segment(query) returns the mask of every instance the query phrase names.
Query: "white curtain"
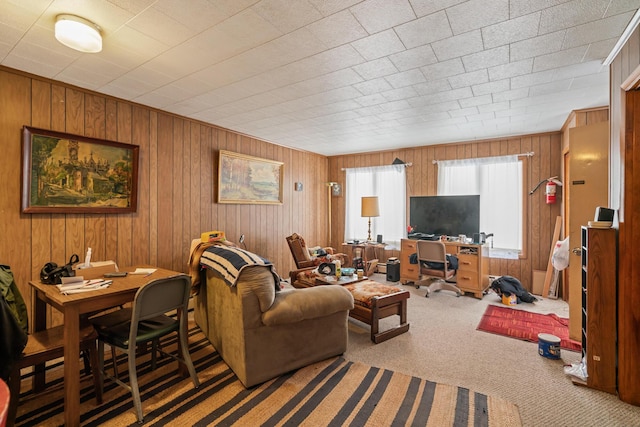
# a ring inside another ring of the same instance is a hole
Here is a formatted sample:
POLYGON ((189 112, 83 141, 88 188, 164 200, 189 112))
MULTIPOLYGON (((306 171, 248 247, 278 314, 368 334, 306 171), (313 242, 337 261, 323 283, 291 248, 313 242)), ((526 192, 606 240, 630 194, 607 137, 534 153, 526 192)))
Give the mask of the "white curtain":
POLYGON ((405 236, 406 220, 406 190, 405 165, 391 165, 386 166, 359 168, 352 168, 346 169, 345 203, 346 207, 345 218, 345 240, 366 240, 368 229, 368 218, 361 216, 361 197, 378 196, 380 217, 372 217, 371 231, 372 239, 376 240, 376 235, 381 234, 388 248, 399 248, 401 239, 405 236))
POLYGON ((522 226, 523 214, 522 210, 523 200, 522 187, 523 183, 522 168, 522 163, 516 155, 447 161, 438 161, 438 195, 457 195, 480 194, 480 230, 486 233, 494 233, 493 244, 495 248, 522 250, 522 226))

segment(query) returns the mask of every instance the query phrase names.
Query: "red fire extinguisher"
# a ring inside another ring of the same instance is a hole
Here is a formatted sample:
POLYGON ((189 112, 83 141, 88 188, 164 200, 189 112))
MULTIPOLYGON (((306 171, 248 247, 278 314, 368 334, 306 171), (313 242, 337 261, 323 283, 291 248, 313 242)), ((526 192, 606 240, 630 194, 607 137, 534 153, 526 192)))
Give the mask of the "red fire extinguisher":
POLYGON ((542 184, 546 182, 545 189, 545 198, 546 204, 554 204, 556 201, 556 197, 557 187, 563 185, 562 182, 557 179, 557 175, 543 180, 538 183, 534 189, 529 192, 530 195, 534 193, 542 184))
POLYGON ((546 184, 545 190, 546 198, 546 204, 554 204, 556 201, 556 183, 552 180, 548 180, 546 184))

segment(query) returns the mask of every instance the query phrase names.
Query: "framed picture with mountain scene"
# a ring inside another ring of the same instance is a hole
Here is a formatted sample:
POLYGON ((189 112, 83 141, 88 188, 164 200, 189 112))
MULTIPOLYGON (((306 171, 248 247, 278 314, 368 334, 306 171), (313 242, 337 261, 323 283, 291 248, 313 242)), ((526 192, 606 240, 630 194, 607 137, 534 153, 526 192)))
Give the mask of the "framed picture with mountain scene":
POLYGON ((239 204, 283 204, 283 163, 228 151, 220 150, 219 156, 218 179, 218 203, 239 204))
POLYGON ((137 190, 139 146, 23 126, 22 188, 22 213, 128 213, 135 212, 137 207, 137 190))

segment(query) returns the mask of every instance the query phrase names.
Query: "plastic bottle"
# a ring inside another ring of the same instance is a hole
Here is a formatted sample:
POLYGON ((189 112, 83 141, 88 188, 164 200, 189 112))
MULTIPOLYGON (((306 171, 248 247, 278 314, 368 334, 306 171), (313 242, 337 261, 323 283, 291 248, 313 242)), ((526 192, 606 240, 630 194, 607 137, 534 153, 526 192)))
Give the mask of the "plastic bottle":
POLYGON ((339 260, 337 260, 335 261, 336 267, 336 278, 339 279, 340 279, 341 275, 341 264, 339 260))
POLYGON ((91 257, 91 250, 90 246, 87 251, 85 259, 84 268, 88 268, 90 267, 91 257))

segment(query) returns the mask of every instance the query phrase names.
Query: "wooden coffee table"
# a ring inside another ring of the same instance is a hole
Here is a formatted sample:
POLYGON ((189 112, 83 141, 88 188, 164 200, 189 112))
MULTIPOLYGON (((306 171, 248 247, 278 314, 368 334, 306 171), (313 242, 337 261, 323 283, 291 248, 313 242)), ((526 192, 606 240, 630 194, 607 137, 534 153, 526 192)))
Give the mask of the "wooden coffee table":
POLYGON ((362 281, 368 279, 368 277, 364 276, 360 278, 355 275, 350 276, 341 276, 339 279, 334 276, 322 276, 315 279, 316 283, 320 285, 345 285, 354 283, 362 281))

